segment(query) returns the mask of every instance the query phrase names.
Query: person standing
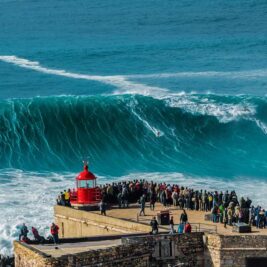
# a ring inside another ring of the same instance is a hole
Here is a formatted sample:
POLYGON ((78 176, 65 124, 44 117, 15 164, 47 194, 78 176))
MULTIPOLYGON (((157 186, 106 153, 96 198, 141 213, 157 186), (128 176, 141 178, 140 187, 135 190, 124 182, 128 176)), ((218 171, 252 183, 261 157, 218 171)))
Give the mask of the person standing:
POLYGON ((157 197, 155 192, 153 192, 151 193, 150 202, 150 210, 154 210, 155 206, 156 198, 157 197))
POLYGON ((129 193, 127 189, 126 185, 123 185, 122 192, 122 205, 124 209, 125 207, 128 208, 128 199, 129 193))
POLYGON ((20 230, 19 241, 21 241, 22 236, 24 241, 26 238, 27 240, 27 236, 28 232, 29 232, 27 227, 25 223, 24 222, 20 230))
POLYGON ((188 221, 188 217, 186 212, 183 208, 183 212, 180 217, 180 223, 184 224, 188 221))
POLYGON ((177 191, 174 190, 172 194, 172 196, 173 206, 176 207, 178 206, 178 195, 177 191))
POLYGON ((69 191, 64 190, 65 205, 68 206, 70 206, 70 191, 68 190, 69 191))
POLYGON ((228 225, 232 226, 233 216, 233 212, 231 207, 229 207, 228 206, 227 211, 228 225))
POLYGON ((101 214, 102 215, 106 216, 106 213, 107 205, 102 199, 99 205, 100 210, 101 214))
POLYGON ((52 236, 55 244, 58 244, 59 242, 58 234, 59 228, 55 223, 52 223, 50 230, 52 236))
POLYGON ((180 223, 178 229, 178 233, 183 233, 185 225, 188 220, 188 217, 186 212, 183 208, 183 212, 180 217, 180 223))
POLYGON ((192 229, 192 228, 189 222, 187 222, 185 226, 185 230, 184 228, 185 233, 191 233, 192 229))
POLYGON ((225 229, 228 221, 228 216, 227 209, 228 208, 224 207, 223 216, 223 221, 224 227, 225 229))
POLYGON ((155 216, 154 216, 150 223, 152 229, 151 234, 158 234, 158 223, 155 216))
POLYGON ((172 215, 169 223, 170 229, 170 234, 174 234, 175 233, 174 226, 174 222, 173 217, 172 215))
POLYGON ((60 202, 62 206, 65 206, 66 205, 65 198, 65 194, 62 192, 60 192, 60 202))

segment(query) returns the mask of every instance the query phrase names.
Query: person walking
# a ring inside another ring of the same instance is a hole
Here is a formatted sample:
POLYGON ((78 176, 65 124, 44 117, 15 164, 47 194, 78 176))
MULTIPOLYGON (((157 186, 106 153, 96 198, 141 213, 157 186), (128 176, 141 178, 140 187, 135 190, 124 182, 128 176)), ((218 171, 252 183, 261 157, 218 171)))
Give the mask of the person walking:
POLYGON ((145 217, 145 207, 146 199, 144 194, 143 194, 140 199, 139 201, 140 205, 140 209, 139 216, 141 216, 142 212, 145 217))

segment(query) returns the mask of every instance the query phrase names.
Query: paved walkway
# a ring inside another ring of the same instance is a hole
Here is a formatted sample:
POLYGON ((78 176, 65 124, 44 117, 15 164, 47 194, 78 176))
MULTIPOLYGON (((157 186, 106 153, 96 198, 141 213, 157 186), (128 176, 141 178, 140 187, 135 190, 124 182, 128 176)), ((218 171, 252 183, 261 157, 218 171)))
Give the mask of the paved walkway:
POLYGON ((63 255, 85 252, 91 250, 99 249, 104 248, 115 246, 121 244, 121 239, 116 239, 114 240, 94 241, 85 242, 73 243, 67 243, 56 245, 52 244, 38 245, 30 245, 38 250, 45 253, 54 257, 59 257, 63 255))

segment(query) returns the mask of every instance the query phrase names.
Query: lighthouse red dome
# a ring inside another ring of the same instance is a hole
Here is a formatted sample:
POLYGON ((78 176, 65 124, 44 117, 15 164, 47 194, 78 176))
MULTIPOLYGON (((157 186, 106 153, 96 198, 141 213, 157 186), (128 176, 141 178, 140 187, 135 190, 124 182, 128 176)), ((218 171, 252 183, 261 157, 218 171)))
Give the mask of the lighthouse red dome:
POLYGON ((77 177, 76 180, 95 180, 96 178, 94 174, 88 170, 88 165, 85 165, 84 168, 85 169, 81 172, 80 173, 77 177))
POLYGON ((72 206, 82 207, 90 205, 98 205, 101 199, 101 191, 99 187, 97 187, 96 182, 96 177, 93 173, 88 170, 88 164, 84 162, 84 169, 76 178, 76 190, 74 190, 71 194, 71 196, 70 201, 72 206))

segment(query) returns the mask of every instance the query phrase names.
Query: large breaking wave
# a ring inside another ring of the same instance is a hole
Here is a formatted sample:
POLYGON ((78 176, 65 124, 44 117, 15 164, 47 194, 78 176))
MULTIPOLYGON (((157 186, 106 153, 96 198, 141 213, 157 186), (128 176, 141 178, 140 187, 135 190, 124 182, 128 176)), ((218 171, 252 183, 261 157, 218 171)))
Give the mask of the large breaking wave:
POLYGON ((166 97, 159 99, 138 95, 100 96, 85 96, 81 97, 71 96, 2 100, 0 104, 0 168, 16 168, 26 170, 36 170, 75 171, 79 169, 81 160, 88 157, 92 163, 93 168, 97 173, 105 175, 122 175, 126 173, 137 171, 161 171, 189 173, 199 175, 209 175, 229 177, 239 175, 265 176, 267 172, 267 101, 265 97, 202 95, 192 94, 183 94, 175 96, 166 97))

